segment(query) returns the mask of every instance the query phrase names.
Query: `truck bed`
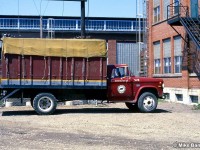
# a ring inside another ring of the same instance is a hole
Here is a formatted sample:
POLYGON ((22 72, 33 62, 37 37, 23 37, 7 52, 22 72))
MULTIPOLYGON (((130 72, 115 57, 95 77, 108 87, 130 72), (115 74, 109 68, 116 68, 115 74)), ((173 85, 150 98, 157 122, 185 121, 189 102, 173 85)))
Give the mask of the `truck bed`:
POLYGON ((19 87, 25 88, 29 88, 33 87, 42 88, 44 87, 49 88, 73 88, 76 86, 80 88, 106 88, 106 58, 73 58, 51 57, 29 56, 23 56, 10 54, 6 54, 4 59, 2 59, 2 72, 1 87, 8 88, 21 88, 19 87))
MULTIPOLYGON (((64 40, 65 43, 68 42, 68 47, 62 47, 61 47, 65 53, 65 48, 66 48, 68 52, 70 47, 70 54, 63 53, 63 51, 61 55, 59 49, 56 55, 55 50, 61 45, 55 46, 54 44, 54 50, 45 48, 45 51, 49 51, 47 55, 43 56, 39 55, 44 53, 40 52, 39 48, 35 49, 36 56, 32 51, 30 47, 34 47, 33 44, 37 45, 37 40, 34 44, 32 41, 29 43, 24 39, 13 39, 17 41, 15 41, 6 39, 4 45, 4 51, 2 59, 2 77, 0 87, 3 88, 60 88, 64 89, 66 88, 70 89, 79 88, 83 88, 106 89, 106 78, 107 60, 105 56, 106 50, 102 51, 102 50, 97 54, 98 50, 93 49, 93 53, 91 52, 92 48, 98 48, 98 46, 94 47, 95 45, 91 48, 87 44, 89 40, 81 41, 82 46, 85 43, 84 47, 89 47, 86 51, 90 55, 89 57, 84 53, 80 52, 77 45, 76 47, 79 51, 73 51, 72 45, 69 44, 71 41, 64 40), (16 47, 16 51, 12 49, 16 47), (54 52, 52 56, 50 52, 54 52), (32 53, 34 55, 28 55, 32 53), (73 57, 73 54, 77 56, 73 57), (23 45, 22 43, 27 43, 23 45), (16 44, 21 43, 18 45, 16 44)), ((102 41, 96 43, 102 45, 102 41)), ((51 44, 51 39, 47 41, 51 44)), ((38 40, 40 43, 41 45, 41 40, 38 40)), ((53 39, 52 42, 56 42, 53 39)), ((80 43, 77 40, 76 43, 80 43)), ((73 42, 74 45, 74 39, 73 42)))

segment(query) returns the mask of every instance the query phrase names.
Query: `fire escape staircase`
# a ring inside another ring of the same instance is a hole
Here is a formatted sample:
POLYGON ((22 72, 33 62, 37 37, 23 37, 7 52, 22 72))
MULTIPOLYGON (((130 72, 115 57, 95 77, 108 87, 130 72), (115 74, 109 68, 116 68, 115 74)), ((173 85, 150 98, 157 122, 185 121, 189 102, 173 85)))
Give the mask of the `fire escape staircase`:
MULTIPOLYGON (((174 3, 167 6, 168 11, 167 16, 167 22, 179 35, 180 33, 173 27, 176 26, 184 26, 185 29, 189 36, 193 41, 199 50, 200 50, 200 17, 199 15, 194 18, 189 15, 189 10, 187 6, 184 6, 180 3, 174 3)), ((185 41, 187 42, 186 39, 185 41)))

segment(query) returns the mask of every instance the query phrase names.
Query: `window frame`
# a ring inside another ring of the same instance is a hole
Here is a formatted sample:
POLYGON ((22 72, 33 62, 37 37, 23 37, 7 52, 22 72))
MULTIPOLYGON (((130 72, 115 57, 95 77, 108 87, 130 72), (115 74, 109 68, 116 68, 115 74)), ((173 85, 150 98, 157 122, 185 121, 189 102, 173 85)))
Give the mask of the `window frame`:
POLYGON ((163 67, 164 71, 164 74, 170 74, 171 72, 171 57, 165 57, 164 59, 164 63, 163 67), (168 64, 170 65, 165 65, 168 64), (166 62, 166 60, 167 60, 167 61, 166 62))
POLYGON ((181 73, 182 71, 182 56, 175 56, 174 59, 174 73, 181 73), (177 59, 176 58, 178 58, 178 62, 177 59), (177 72, 177 70, 178 70, 178 71, 177 72))
POLYGON ((161 63, 160 59, 154 59, 154 74, 160 74, 161 72, 160 71, 161 67, 161 63), (157 68, 157 64, 158 62, 158 66, 157 68))
POLYGON ((154 6, 153 13, 153 22, 156 23, 160 21, 160 5, 159 5, 155 7, 154 6))

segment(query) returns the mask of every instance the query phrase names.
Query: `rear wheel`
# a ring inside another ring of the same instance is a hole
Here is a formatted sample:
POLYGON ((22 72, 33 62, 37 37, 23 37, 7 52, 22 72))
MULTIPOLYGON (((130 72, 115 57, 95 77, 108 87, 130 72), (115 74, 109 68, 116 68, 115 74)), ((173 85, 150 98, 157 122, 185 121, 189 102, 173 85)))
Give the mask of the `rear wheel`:
POLYGON ((56 109, 57 105, 57 101, 55 97, 52 94, 48 93, 41 93, 37 95, 36 96, 33 101, 33 107, 38 114, 43 115, 49 115, 53 113, 56 109))
POLYGON ((140 111, 146 113, 155 111, 156 107, 157 109, 157 104, 158 102, 157 97, 153 94, 149 92, 146 92, 144 93, 139 97, 138 102, 138 107, 140 111))

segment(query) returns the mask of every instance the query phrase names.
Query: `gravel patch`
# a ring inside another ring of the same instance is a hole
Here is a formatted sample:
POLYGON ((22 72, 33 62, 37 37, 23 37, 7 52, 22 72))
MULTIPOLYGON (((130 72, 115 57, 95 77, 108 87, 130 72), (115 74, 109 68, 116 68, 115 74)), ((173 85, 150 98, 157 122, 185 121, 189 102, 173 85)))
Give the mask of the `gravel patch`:
POLYGON ((32 107, 26 107, 22 106, 7 108, 4 107, 0 108, 0 149, 70 149, 80 149, 103 150, 101 149, 110 150, 120 150, 139 149, 144 150, 177 149, 173 146, 178 142, 185 142, 189 143, 194 142, 198 143, 200 139, 199 122, 200 124, 200 110, 194 110, 192 106, 185 105, 177 103, 160 102, 155 113, 147 113, 147 114, 136 112, 130 112, 123 103, 117 104, 99 104, 98 106, 92 105, 86 105, 66 106, 60 105, 54 115, 46 116, 40 116, 36 114, 32 107))

